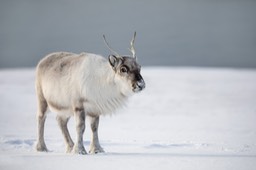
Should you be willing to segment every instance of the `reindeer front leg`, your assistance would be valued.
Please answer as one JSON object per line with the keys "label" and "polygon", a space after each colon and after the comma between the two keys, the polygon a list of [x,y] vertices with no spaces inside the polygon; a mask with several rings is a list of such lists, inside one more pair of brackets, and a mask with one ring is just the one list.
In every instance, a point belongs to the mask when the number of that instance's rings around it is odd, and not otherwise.
{"label": "reindeer front leg", "polygon": [[87,153],[84,147],[83,142],[83,136],[85,129],[85,112],[83,108],[75,108],[75,112],[74,114],[76,125],[77,136],[77,140],[74,147],[73,148],[73,153],[74,153],[83,154],[81,155],[87,154]]}
{"label": "reindeer front leg", "polygon": [[100,145],[98,135],[99,118],[99,116],[94,117],[90,116],[91,120],[91,124],[90,122],[92,133],[92,137],[91,141],[92,140],[90,145],[90,149],[89,153],[95,154],[96,153],[100,153],[104,152],[103,148]]}

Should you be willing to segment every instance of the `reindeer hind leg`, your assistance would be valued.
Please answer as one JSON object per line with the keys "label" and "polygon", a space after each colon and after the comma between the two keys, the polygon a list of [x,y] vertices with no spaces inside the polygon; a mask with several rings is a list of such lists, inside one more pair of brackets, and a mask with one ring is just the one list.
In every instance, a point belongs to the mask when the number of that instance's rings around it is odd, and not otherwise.
{"label": "reindeer hind leg", "polygon": [[68,118],[60,116],[57,116],[57,120],[60,128],[62,132],[66,145],[66,153],[70,153],[72,151],[74,144],[74,143],[71,138],[70,135],[69,130],[68,132],[67,124],[69,120],[69,116]]}
{"label": "reindeer hind leg", "polygon": [[48,150],[45,144],[44,135],[44,128],[46,117],[46,113],[48,106],[46,100],[42,97],[44,96],[38,96],[38,103],[37,120],[37,136],[38,134],[37,139],[36,150],[38,151],[47,152]]}

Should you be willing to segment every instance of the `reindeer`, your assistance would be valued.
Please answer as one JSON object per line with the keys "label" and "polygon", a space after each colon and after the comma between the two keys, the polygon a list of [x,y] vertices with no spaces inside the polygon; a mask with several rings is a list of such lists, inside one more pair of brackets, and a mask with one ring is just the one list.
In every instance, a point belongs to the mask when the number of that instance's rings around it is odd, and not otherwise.
{"label": "reindeer", "polygon": [[[134,41],[136,36],[136,31],[130,43],[130,50],[133,56],[121,56],[109,46],[104,35],[103,36],[105,44],[113,54],[109,55],[108,61],[103,57],[99,55],[88,53],[77,54],[66,52],[58,52],[49,54],[38,63],[36,70],[36,90],[38,105],[37,118],[38,130],[38,134],[36,147],[37,151],[48,151],[44,138],[44,127],[46,118],[46,114],[49,110],[57,113],[57,121],[65,140],[66,148],[67,153],[87,154],[83,144],[83,136],[85,129],[85,119],[89,116],[92,133],[92,138],[89,153],[99,153],[104,151],[99,142],[98,133],[99,120],[100,116],[110,114],[114,112],[125,104],[129,96],[135,93],[139,92],[145,88],[145,83],[140,73],[141,67],[137,61],[134,45]],[[72,115],[75,119],[77,138],[75,144],[71,138],[67,127],[67,123]]]}

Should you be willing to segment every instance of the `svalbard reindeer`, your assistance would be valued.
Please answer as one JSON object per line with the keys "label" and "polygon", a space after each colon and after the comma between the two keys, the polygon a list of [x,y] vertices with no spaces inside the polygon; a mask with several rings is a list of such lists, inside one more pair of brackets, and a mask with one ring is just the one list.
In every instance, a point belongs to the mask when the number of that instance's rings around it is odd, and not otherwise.
{"label": "svalbard reindeer", "polygon": [[[104,37],[104,41],[113,54],[109,55],[108,60],[96,54],[86,53],[77,54],[65,52],[59,52],[50,54],[41,60],[37,66],[36,73],[36,90],[38,102],[37,120],[38,122],[38,135],[36,147],[37,151],[48,151],[44,138],[44,128],[47,110],[57,113],[57,120],[65,140],[66,148],[66,152],[71,152],[81,154],[87,154],[83,144],[83,136],[85,129],[85,121],[86,117],[90,117],[90,124],[92,132],[92,138],[90,146],[90,153],[95,153],[104,152],[103,148],[100,145],[98,137],[98,133],[99,119],[100,115],[110,114],[116,111],[116,109],[124,105],[128,97],[135,93],[139,92],[145,88],[145,83],[140,73],[141,66],[138,63],[134,48],[135,32],[131,42],[131,46],[130,50],[133,56],[121,56],[111,48]],[[74,116],[75,120],[77,136],[75,144],[71,138],[67,126],[70,116]]]}

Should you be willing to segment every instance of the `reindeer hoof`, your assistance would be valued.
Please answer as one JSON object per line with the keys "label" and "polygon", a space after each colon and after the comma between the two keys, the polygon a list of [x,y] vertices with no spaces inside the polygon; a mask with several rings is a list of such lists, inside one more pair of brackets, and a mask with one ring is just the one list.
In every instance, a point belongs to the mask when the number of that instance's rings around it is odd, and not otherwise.
{"label": "reindeer hoof", "polygon": [[40,152],[48,152],[48,150],[45,144],[37,143],[36,148],[37,151]]}
{"label": "reindeer hoof", "polygon": [[66,153],[72,153],[73,149],[73,146],[68,146],[66,149]]}
{"label": "reindeer hoof", "polygon": [[98,147],[100,148],[91,148],[89,152],[91,154],[95,154],[102,153],[106,152],[102,149],[104,148]]}
{"label": "reindeer hoof", "polygon": [[86,155],[87,153],[83,146],[81,147],[74,146],[73,151],[74,154]]}
{"label": "reindeer hoof", "polygon": [[77,153],[81,155],[86,155],[88,153],[84,150],[82,150]]}

